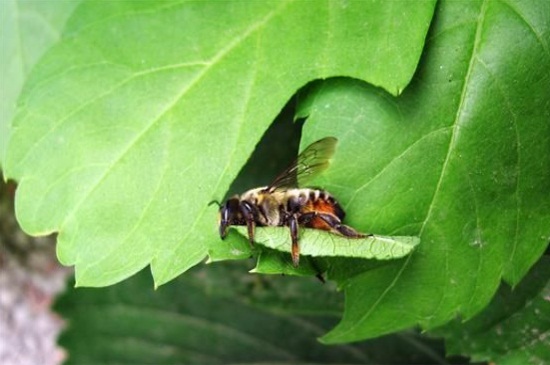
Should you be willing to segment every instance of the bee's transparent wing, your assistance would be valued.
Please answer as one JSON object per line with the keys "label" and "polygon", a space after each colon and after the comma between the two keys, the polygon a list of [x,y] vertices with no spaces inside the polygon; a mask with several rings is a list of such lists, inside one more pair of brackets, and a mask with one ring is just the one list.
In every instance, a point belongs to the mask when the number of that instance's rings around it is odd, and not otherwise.
{"label": "bee's transparent wing", "polygon": [[272,192],[283,188],[298,187],[298,180],[304,186],[309,180],[323,171],[329,166],[330,160],[335,151],[337,140],[335,137],[326,137],[311,144],[298,156],[296,160],[267,187],[266,191]]}

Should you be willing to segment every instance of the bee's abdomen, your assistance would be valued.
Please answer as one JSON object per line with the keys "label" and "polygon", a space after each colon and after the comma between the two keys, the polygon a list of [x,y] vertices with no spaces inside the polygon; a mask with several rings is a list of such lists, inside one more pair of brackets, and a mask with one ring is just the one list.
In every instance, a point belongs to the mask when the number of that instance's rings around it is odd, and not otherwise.
{"label": "bee's abdomen", "polygon": [[326,191],[320,191],[319,198],[313,201],[312,200],[312,205],[311,209],[315,211],[320,212],[330,213],[336,216],[341,220],[343,220],[345,216],[345,212],[344,211],[336,199]]}
{"label": "bee's abdomen", "polygon": [[297,191],[299,200],[302,203],[300,209],[302,213],[314,212],[327,213],[337,216],[342,221],[346,215],[344,211],[336,199],[329,193],[327,191],[314,189],[300,189]]}

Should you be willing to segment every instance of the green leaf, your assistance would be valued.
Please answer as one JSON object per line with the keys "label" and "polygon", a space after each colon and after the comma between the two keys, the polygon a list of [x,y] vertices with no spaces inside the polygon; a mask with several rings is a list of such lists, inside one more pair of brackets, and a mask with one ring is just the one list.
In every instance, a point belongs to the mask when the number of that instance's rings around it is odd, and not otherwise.
{"label": "green leaf", "polygon": [[426,339],[413,332],[402,333],[359,344],[340,346],[324,346],[314,339],[334,324],[334,313],[341,308],[340,296],[330,287],[312,279],[263,277],[248,275],[242,265],[226,264],[193,270],[156,290],[152,290],[149,275],[145,271],[118,285],[107,288],[71,288],[57,304],[56,308],[67,320],[69,325],[59,341],[69,354],[67,364],[103,364],[107,363],[128,364],[219,364],[240,363],[317,364],[344,363],[351,364],[410,363],[443,364],[442,347],[437,341]]}
{"label": "green leaf", "polygon": [[9,142],[5,167],[6,175],[19,181],[16,202],[18,220],[25,230],[34,235],[58,232],[58,257],[65,265],[75,265],[77,285],[98,286],[116,283],[151,263],[156,286],[167,282],[202,260],[212,246],[222,246],[215,229],[215,207],[207,205],[210,200],[222,197],[263,133],[290,97],[311,80],[341,75],[362,79],[396,94],[404,89],[414,74],[436,1],[410,2],[307,2],[295,1],[251,2],[176,2],[87,2],[78,7],[65,32],[66,37],[43,58],[26,83]]}
{"label": "green leaf", "polygon": [[303,276],[316,276],[321,279],[320,275],[326,271],[326,263],[324,260],[316,259],[312,257],[304,256],[301,257],[299,266],[295,267],[289,254],[284,252],[264,248],[259,251],[256,267],[249,272],[264,274],[277,274]]}
{"label": "green leaf", "polygon": [[0,47],[0,79],[2,83],[0,90],[0,167],[4,164],[6,150],[9,133],[9,127],[14,116],[16,103],[26,77],[34,65],[49,47],[59,40],[61,32],[69,15],[80,2],[79,0],[69,1],[29,1],[5,0],[0,2],[0,32],[2,40],[2,47]]}
{"label": "green leaf", "polygon": [[355,266],[357,262],[338,261],[346,269],[333,266],[335,271],[348,274],[341,283],[346,295],[346,306],[342,322],[322,340],[332,343],[352,341],[391,332],[419,324],[424,328],[434,328],[460,314],[465,319],[471,318],[488,304],[503,279],[515,286],[542,253],[550,240],[550,153],[550,102],[550,3],[546,1],[520,2],[440,2],[416,78],[398,99],[381,90],[350,80],[332,80],[311,86],[298,114],[310,116],[303,130],[303,146],[329,133],[339,138],[339,148],[322,185],[339,199],[347,213],[347,223],[358,230],[383,235],[419,236],[423,244],[405,259],[374,266]]}
{"label": "green leaf", "polygon": [[550,362],[550,257],[543,257],[518,286],[513,289],[508,286],[502,286],[487,308],[470,320],[464,323],[455,321],[440,329],[435,330],[433,334],[446,337],[446,347],[449,354],[460,354],[470,357],[477,362],[487,361],[500,364],[546,364]]}
{"label": "green leaf", "polygon": [[[399,258],[409,254],[420,241],[418,237],[396,236],[392,237],[378,236],[370,236],[363,238],[353,239],[319,230],[311,229],[302,229],[300,232],[300,254],[303,255],[317,257],[350,257],[385,260],[390,259]],[[288,227],[263,227],[255,229],[255,242],[266,247],[280,251],[290,253],[291,249],[291,241]],[[247,237],[247,228],[244,226],[238,226],[233,228],[238,231],[243,237]]]}

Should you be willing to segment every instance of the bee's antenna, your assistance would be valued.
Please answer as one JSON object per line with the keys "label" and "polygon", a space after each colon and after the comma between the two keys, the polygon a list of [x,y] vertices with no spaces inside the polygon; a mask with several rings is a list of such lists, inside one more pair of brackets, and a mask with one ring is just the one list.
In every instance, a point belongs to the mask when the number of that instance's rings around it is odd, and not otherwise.
{"label": "bee's antenna", "polygon": [[209,202],[207,206],[209,206],[215,203],[216,204],[221,208],[221,203],[217,200],[213,200]]}

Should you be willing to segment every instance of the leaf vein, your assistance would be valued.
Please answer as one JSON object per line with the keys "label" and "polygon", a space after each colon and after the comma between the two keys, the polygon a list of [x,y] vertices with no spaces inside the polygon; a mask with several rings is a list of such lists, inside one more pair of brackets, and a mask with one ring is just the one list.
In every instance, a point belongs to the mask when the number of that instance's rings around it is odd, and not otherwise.
{"label": "leaf vein", "polygon": [[382,169],[368,180],[362,185],[356,189],[354,193],[351,197],[346,204],[345,209],[348,209],[360,191],[365,189],[374,181],[386,171],[391,165],[399,160],[404,156],[413,148],[427,138],[428,138],[435,134],[446,131],[450,129],[450,127],[444,127],[436,130],[432,131],[415,141],[406,148],[398,155],[392,158],[388,163],[384,165]]}
{"label": "leaf vein", "polygon": [[[33,144],[25,153],[18,164],[23,165],[27,159],[41,143],[45,139],[59,128],[65,124],[69,119],[97,101],[110,95],[125,85],[139,77],[148,75],[157,72],[183,67],[207,65],[207,63],[200,61],[195,62],[190,62],[166,66],[150,69],[143,71],[137,72],[122,80],[115,84],[110,88],[88,100],[68,113],[63,118],[59,118],[51,128],[38,139]],[[70,68],[65,70],[61,73],[53,75],[36,87],[35,90],[39,89],[40,85],[47,84],[51,80],[59,77],[65,74],[79,70],[84,70],[93,67],[111,65],[107,62],[99,62]]]}
{"label": "leaf vein", "polygon": [[521,21],[525,23],[529,29],[534,35],[543,50],[546,54],[546,55],[550,57],[550,52],[549,47],[544,40],[544,38],[533,26],[517,8],[516,6],[512,5],[509,1],[503,0],[502,1],[502,3],[509,7],[518,17]]}
{"label": "leaf vein", "polygon": [[[426,226],[432,215],[436,200],[440,192],[443,181],[447,171],[449,162],[458,142],[460,125],[462,120],[462,114],[465,108],[467,94],[476,61],[476,56],[480,47],[481,33],[483,27],[488,4],[488,0],[484,0],[482,3],[477,23],[473,47],[467,71],[464,80],[464,84],[460,95],[460,99],[453,124],[451,136],[445,159],[442,166],[440,175],[430,203],[426,217],[421,227],[420,234],[421,237]],[[445,271],[442,276],[444,276],[444,286],[440,300],[432,312],[434,317],[436,316],[449,292],[448,288],[449,282],[448,278],[449,274],[449,250],[443,248],[444,256],[444,261]],[[442,244],[448,245],[446,240],[442,240]]]}

